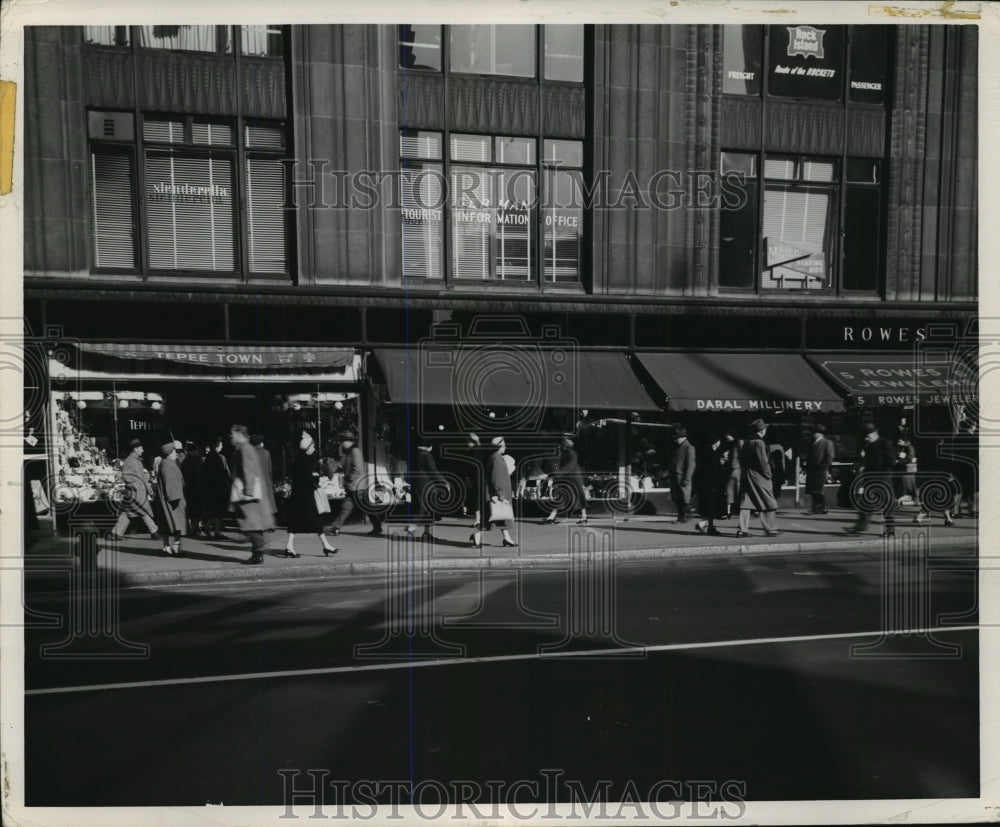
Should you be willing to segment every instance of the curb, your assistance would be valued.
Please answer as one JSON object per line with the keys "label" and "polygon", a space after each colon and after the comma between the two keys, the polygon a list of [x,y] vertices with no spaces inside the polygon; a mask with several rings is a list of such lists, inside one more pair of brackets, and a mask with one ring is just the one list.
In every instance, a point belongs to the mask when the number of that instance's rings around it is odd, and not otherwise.
{"label": "curb", "polygon": [[[285,580],[386,576],[392,571],[497,569],[502,570],[559,568],[565,571],[579,555],[551,553],[532,556],[511,556],[447,557],[411,560],[358,562],[269,566],[252,566],[238,565],[224,568],[130,573],[123,573],[117,587],[126,589],[165,586],[181,586],[205,583],[264,583]],[[777,554],[794,555],[811,553],[866,552],[881,551],[884,540],[880,537],[875,539],[828,542],[737,544],[691,547],[629,549],[613,552],[614,561],[627,561],[754,557]],[[935,539],[934,548],[962,546],[977,542],[977,537],[950,536]],[[29,571],[25,573],[40,587],[46,570]]]}

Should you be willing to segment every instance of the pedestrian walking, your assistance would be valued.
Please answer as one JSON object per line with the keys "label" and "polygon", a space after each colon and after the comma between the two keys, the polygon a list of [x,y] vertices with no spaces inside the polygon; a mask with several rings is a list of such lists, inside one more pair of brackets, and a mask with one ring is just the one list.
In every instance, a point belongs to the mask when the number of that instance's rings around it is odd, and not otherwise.
{"label": "pedestrian walking", "polygon": [[[272,458],[270,453],[264,444],[263,437],[261,434],[253,434],[250,441],[252,446],[258,451],[262,469],[267,478],[273,480],[273,469]],[[263,492],[265,504],[271,509],[272,514],[277,514],[277,507],[273,487],[269,487]]]}
{"label": "pedestrian walking", "polygon": [[181,536],[187,527],[186,504],[184,497],[184,477],[177,463],[177,450],[174,441],[163,445],[160,450],[162,460],[158,467],[157,478],[158,495],[162,506],[163,532],[162,540],[164,553],[169,556],[181,556]]}
{"label": "pedestrian walking", "polygon": [[726,458],[721,439],[718,435],[711,435],[697,460],[696,479],[698,496],[698,511],[702,519],[695,523],[695,527],[698,532],[710,535],[720,535],[714,524],[718,511],[721,490],[723,490]]}
{"label": "pedestrian walking", "polygon": [[676,446],[671,458],[669,469],[671,495],[677,510],[677,523],[682,524],[688,522],[688,509],[690,504],[692,491],[692,482],[696,467],[696,453],[693,445],[689,442],[686,427],[677,427],[674,436]]}
{"label": "pedestrian walking", "polygon": [[895,511],[897,503],[893,478],[893,449],[890,443],[879,435],[878,427],[873,423],[869,423],[864,426],[864,437],[858,458],[858,466],[860,478],[856,478],[854,483],[855,493],[860,498],[858,517],[855,525],[844,529],[847,533],[862,533],[869,528],[872,516],[876,510],[881,511],[884,521],[884,536],[895,536]]}
{"label": "pedestrian walking", "polygon": [[492,523],[501,528],[502,546],[517,547],[509,532],[510,524],[513,520],[512,493],[509,467],[504,458],[506,444],[502,437],[496,437],[491,442],[492,450],[487,459],[487,489],[489,496],[489,502],[484,504],[483,519],[483,526],[475,531],[469,539],[475,547],[481,547],[481,533]]}
{"label": "pedestrian walking", "polygon": [[232,477],[229,465],[223,453],[223,437],[216,437],[211,444],[202,466],[199,490],[201,495],[205,535],[218,541],[227,539],[222,532],[222,520],[229,513]]}
{"label": "pedestrian walking", "polygon": [[[579,463],[573,440],[570,435],[564,435],[561,441],[556,469],[552,473],[551,493],[555,502],[559,503],[563,497],[566,502],[565,512],[568,516],[575,510],[579,509],[581,517],[576,524],[588,525],[587,502],[584,481],[583,470]],[[558,509],[555,505],[542,524],[557,524]]]}
{"label": "pedestrian walking", "polygon": [[943,439],[937,441],[929,451],[925,451],[920,462],[920,476],[925,480],[921,485],[923,492],[919,497],[919,511],[913,520],[913,524],[922,525],[933,512],[943,515],[945,527],[954,525],[953,514],[954,508],[959,504],[961,497],[961,486],[954,474],[954,463],[948,451],[948,443]]}
{"label": "pedestrian walking", "polygon": [[377,536],[382,534],[382,521],[374,507],[370,507],[368,496],[368,476],[365,470],[365,462],[355,436],[349,432],[341,432],[336,437],[341,447],[341,458],[338,464],[339,470],[343,472],[346,496],[342,503],[338,516],[331,530],[334,536],[339,535],[349,516],[357,509],[367,512],[373,527],[366,533],[370,536]]}
{"label": "pedestrian walking", "polygon": [[184,497],[186,505],[187,527],[187,536],[192,537],[197,536],[201,530],[202,508],[200,488],[202,470],[204,462],[204,453],[199,444],[189,441],[185,446],[185,455],[180,464],[180,468],[184,483]]}
{"label": "pedestrian walking", "polygon": [[901,506],[903,498],[909,498],[919,506],[919,499],[916,484],[917,460],[915,450],[911,442],[901,433],[897,438],[894,447],[893,465],[896,496]]}
{"label": "pedestrian walking", "polygon": [[723,436],[723,450],[725,461],[723,466],[724,476],[723,484],[725,489],[726,509],[723,519],[727,519],[738,515],[739,509],[739,495],[741,475],[741,469],[739,455],[744,440],[737,440],[733,433],[727,431]]}
{"label": "pedestrian walking", "polygon": [[761,419],[755,419],[750,426],[750,434],[741,447],[739,459],[741,469],[739,526],[736,537],[749,537],[750,510],[758,511],[766,536],[772,537],[782,534],[775,528],[775,515],[777,504],[774,497],[771,476],[772,472],[765,437],[768,425]]}
{"label": "pedestrian walking", "polygon": [[489,512],[486,478],[487,457],[491,452],[489,448],[483,446],[477,434],[469,433],[466,445],[471,461],[467,475],[468,487],[468,496],[466,502],[467,510],[473,514],[473,522],[471,526],[475,531],[481,529]]}
{"label": "pedestrian walking", "polygon": [[121,472],[122,481],[125,487],[123,506],[110,537],[119,541],[123,540],[132,518],[140,517],[150,534],[150,539],[160,539],[160,535],[154,518],[150,502],[151,494],[147,476],[142,460],[144,449],[141,439],[132,439],[129,444],[130,452],[123,462]]}
{"label": "pedestrian walking", "polygon": [[272,480],[264,475],[258,451],[251,445],[248,431],[245,426],[237,424],[231,427],[230,440],[236,450],[233,458],[231,504],[239,529],[248,535],[251,545],[251,557],[242,562],[249,564],[259,564],[263,563],[264,533],[275,528],[274,513],[266,502],[263,492],[273,485]]}
{"label": "pedestrian walking", "polygon": [[[283,556],[295,558],[299,556],[295,551],[294,544],[295,534],[314,534],[320,539],[325,557],[337,553],[338,549],[330,545],[323,532],[323,523],[320,511],[320,497],[326,505],[326,496],[319,488],[319,479],[320,475],[315,438],[308,430],[302,430],[298,448],[293,464],[291,475],[291,491],[286,503],[287,540]],[[262,469],[266,475],[268,470],[262,461]],[[328,504],[325,511],[329,512]]]}
{"label": "pedestrian walking", "polygon": [[421,444],[417,446],[416,473],[412,476],[411,485],[412,503],[411,524],[407,530],[411,533],[415,533],[415,525],[423,524],[422,537],[433,542],[433,526],[438,517],[433,507],[433,501],[436,496],[435,492],[442,493],[449,487],[444,476],[438,469],[432,453],[432,446]]}
{"label": "pedestrian walking", "polygon": [[768,456],[772,474],[771,479],[772,491],[776,504],[780,505],[782,488],[786,481],[787,469],[787,463],[783,445],[778,441],[768,443]]}
{"label": "pedestrian walking", "polygon": [[825,488],[834,459],[835,454],[833,442],[826,437],[826,427],[822,424],[817,422],[812,431],[813,440],[809,447],[806,458],[806,492],[811,496],[811,508],[810,513],[816,515],[823,515],[829,513],[825,497]]}

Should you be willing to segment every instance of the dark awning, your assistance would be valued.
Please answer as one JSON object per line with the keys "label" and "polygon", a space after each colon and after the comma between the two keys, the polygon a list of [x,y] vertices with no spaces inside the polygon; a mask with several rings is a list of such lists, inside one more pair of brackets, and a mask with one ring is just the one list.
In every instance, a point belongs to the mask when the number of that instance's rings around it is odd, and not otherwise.
{"label": "dark awning", "polygon": [[638,353],[637,358],[666,396],[670,410],[735,411],[762,413],[778,411],[822,412],[843,410],[843,401],[816,373],[801,356],[790,354],[688,354]]}
{"label": "dark awning", "polygon": [[375,349],[374,355],[385,377],[391,401],[398,403],[510,407],[522,408],[535,405],[550,408],[587,408],[617,410],[655,411],[659,409],[638,381],[624,353],[561,348],[431,345],[405,349]]}
{"label": "dark awning", "polygon": [[825,353],[809,354],[808,358],[822,374],[847,393],[868,406],[905,406],[921,404],[938,404],[942,405],[971,403],[978,399],[978,374],[974,360],[957,361],[950,350],[942,353],[930,349],[903,353]]}
{"label": "dark awning", "polygon": [[355,351],[349,348],[236,345],[139,344],[121,343],[77,343],[81,359],[78,369],[111,374],[161,374],[171,376],[227,377],[239,374],[279,375],[293,374],[297,375],[336,374],[352,381],[356,380],[354,368]]}

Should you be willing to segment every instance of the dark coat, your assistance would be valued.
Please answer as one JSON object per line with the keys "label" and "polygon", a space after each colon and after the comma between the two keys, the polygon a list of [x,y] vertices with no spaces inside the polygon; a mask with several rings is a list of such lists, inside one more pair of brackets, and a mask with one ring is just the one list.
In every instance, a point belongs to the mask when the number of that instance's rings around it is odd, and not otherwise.
{"label": "dark coat", "polygon": [[262,493],[269,487],[273,487],[272,479],[264,477],[258,451],[249,442],[240,445],[234,458],[233,479],[242,481],[245,494],[249,496],[259,487],[261,499],[231,504],[238,527],[244,531],[263,531],[275,528],[274,514]]}
{"label": "dark coat", "polygon": [[202,501],[202,513],[205,518],[221,518],[228,514],[230,507],[231,475],[229,467],[225,457],[219,452],[212,450],[206,456],[202,466],[200,490]]}
{"label": "dark coat", "polygon": [[353,492],[367,489],[366,481],[365,464],[361,449],[355,444],[343,454],[338,464],[339,469],[344,473],[344,486],[346,491]]}
{"label": "dark coat", "polygon": [[685,500],[690,500],[693,476],[696,468],[696,454],[695,449],[688,439],[677,446],[671,458],[669,467],[671,487],[678,487],[683,493]]}
{"label": "dark coat", "polygon": [[724,466],[726,459],[726,454],[721,445],[718,450],[709,445],[704,447],[698,457],[696,474],[695,479],[700,498],[714,498],[715,494],[723,489],[725,481],[726,473]]}
{"label": "dark coat", "polygon": [[740,485],[740,508],[762,511],[777,511],[777,504],[773,494],[771,478],[772,474],[767,446],[762,438],[756,435],[745,440],[740,451],[741,478]]}
{"label": "dark coat", "polygon": [[166,458],[159,465],[157,476],[158,493],[161,503],[164,528],[167,534],[183,533],[186,529],[186,514],[184,494],[184,479],[180,468],[174,459]]}
{"label": "dark coat", "polygon": [[286,502],[286,513],[287,529],[289,533],[318,534],[322,533],[322,520],[316,507],[315,494],[318,486],[319,470],[315,455],[311,456],[300,450],[296,454],[291,473],[291,492]]}
{"label": "dark coat", "polygon": [[433,522],[437,515],[433,507],[433,502],[441,502],[445,500],[444,491],[446,484],[445,478],[437,467],[432,452],[418,449],[416,461],[416,473],[411,477],[412,511],[415,520]]}
{"label": "dark coat", "polygon": [[553,484],[557,491],[553,496],[559,501],[566,498],[568,510],[585,508],[587,504],[583,469],[579,464],[577,452],[572,448],[563,447],[560,451],[557,469],[552,473]]}
{"label": "dark coat", "polygon": [[834,460],[834,446],[832,441],[824,437],[810,444],[806,456],[806,494],[823,494],[829,471]]}
{"label": "dark coat", "polygon": [[204,458],[201,454],[192,452],[187,455],[181,464],[180,468],[184,481],[184,497],[189,517],[196,518],[200,516],[202,508],[200,488],[201,484],[201,476]]}
{"label": "dark coat", "polygon": [[494,450],[488,457],[487,474],[487,484],[490,497],[496,497],[503,500],[512,501],[512,489],[509,470],[502,454]]}

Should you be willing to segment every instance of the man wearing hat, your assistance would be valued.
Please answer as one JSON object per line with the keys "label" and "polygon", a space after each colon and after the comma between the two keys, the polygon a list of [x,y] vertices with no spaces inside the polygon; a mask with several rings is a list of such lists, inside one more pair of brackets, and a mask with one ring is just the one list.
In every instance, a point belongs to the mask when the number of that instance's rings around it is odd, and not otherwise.
{"label": "man wearing hat", "polygon": [[810,495],[812,502],[810,513],[816,515],[828,514],[828,510],[825,498],[825,487],[834,458],[834,446],[832,441],[826,437],[826,427],[818,422],[812,429],[813,440],[806,455],[806,492]]}
{"label": "man wearing hat", "polygon": [[890,537],[895,535],[895,509],[897,502],[892,477],[894,460],[892,444],[880,437],[877,425],[868,423],[863,426],[864,438],[858,457],[858,471],[859,477],[853,487],[859,510],[857,522],[854,526],[844,529],[850,534],[862,533],[869,528],[874,510],[881,510],[884,520],[884,536]]}
{"label": "man wearing hat", "polygon": [[720,535],[714,524],[717,514],[720,495],[724,484],[726,456],[722,448],[722,439],[717,435],[710,435],[698,462],[697,467],[698,512],[702,518],[695,525],[697,532],[712,535]]}
{"label": "man wearing hat", "polygon": [[748,537],[750,510],[759,511],[761,523],[767,537],[777,536],[782,533],[775,528],[774,517],[777,507],[771,484],[772,473],[767,446],[764,439],[768,425],[759,417],[750,424],[750,433],[740,449],[740,465],[741,469],[739,526],[736,537]]}
{"label": "man wearing hat", "polygon": [[[255,448],[258,453],[263,474],[269,479],[273,479],[273,467],[271,454],[264,444],[263,434],[252,434],[250,440],[251,446]],[[263,492],[264,500],[273,513],[277,513],[277,508],[272,485]]]}
{"label": "man wearing hat", "polygon": [[[577,524],[588,525],[588,518],[586,504],[586,494],[584,486],[583,469],[580,467],[571,434],[565,434],[561,441],[557,469],[553,474],[553,498],[558,504],[564,496],[567,504],[566,513],[578,508],[582,514]],[[554,525],[557,521],[558,507],[554,507],[543,523]]]}
{"label": "man wearing hat", "polygon": [[369,507],[367,495],[367,484],[368,478],[362,453],[353,434],[345,431],[337,434],[336,439],[340,444],[342,455],[337,467],[344,473],[344,485],[347,495],[342,504],[337,518],[331,530],[333,535],[339,535],[346,521],[356,508],[368,514],[373,527],[367,534],[375,536],[382,534],[382,522],[375,509]]}
{"label": "man wearing hat", "polygon": [[696,466],[696,459],[694,446],[688,441],[686,428],[678,426],[674,435],[676,447],[671,459],[669,469],[671,494],[677,510],[677,523],[686,523],[688,508],[690,503],[692,490],[692,481]]}
{"label": "man wearing hat", "polygon": [[174,441],[163,445],[160,450],[162,460],[157,471],[157,487],[162,509],[164,528],[162,541],[164,553],[170,556],[181,556],[180,541],[186,526],[186,505],[184,497],[184,482],[183,475],[177,463],[177,449]]}
{"label": "man wearing hat", "polygon": [[248,429],[243,424],[234,424],[230,430],[230,440],[235,449],[233,460],[233,485],[231,495],[231,504],[238,528],[249,537],[251,544],[251,556],[242,562],[249,564],[263,564],[263,551],[265,546],[264,533],[275,529],[274,513],[264,499],[264,491],[273,485],[272,480],[264,476],[257,450],[251,445]]}
{"label": "man wearing hat", "polygon": [[130,452],[123,462],[121,472],[122,480],[127,490],[123,500],[122,509],[110,538],[122,541],[132,518],[140,517],[149,531],[151,540],[161,539],[152,514],[147,477],[142,461],[144,448],[140,439],[132,439],[129,444]]}

